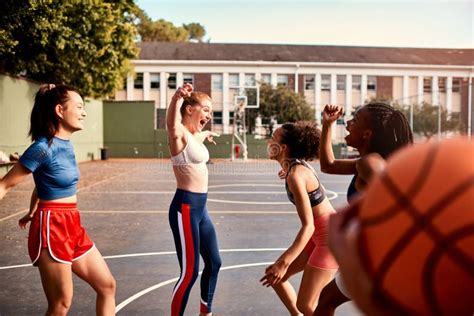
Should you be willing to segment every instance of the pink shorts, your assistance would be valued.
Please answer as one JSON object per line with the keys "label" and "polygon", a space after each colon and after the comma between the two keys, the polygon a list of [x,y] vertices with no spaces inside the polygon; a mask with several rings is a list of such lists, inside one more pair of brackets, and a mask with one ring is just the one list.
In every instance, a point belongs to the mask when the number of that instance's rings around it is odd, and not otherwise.
{"label": "pink shorts", "polygon": [[303,250],[309,255],[308,264],[313,267],[330,270],[338,270],[338,265],[335,259],[329,250],[327,242],[329,216],[332,214],[325,214],[325,215],[314,217],[315,230],[312,237]]}
{"label": "pink shorts", "polygon": [[29,229],[28,246],[29,255],[33,264],[36,265],[41,253],[42,249],[48,249],[49,253],[54,260],[63,263],[69,264],[87,254],[94,246],[94,244],[85,231],[80,222],[80,215],[76,203],[40,203],[34,215]]}

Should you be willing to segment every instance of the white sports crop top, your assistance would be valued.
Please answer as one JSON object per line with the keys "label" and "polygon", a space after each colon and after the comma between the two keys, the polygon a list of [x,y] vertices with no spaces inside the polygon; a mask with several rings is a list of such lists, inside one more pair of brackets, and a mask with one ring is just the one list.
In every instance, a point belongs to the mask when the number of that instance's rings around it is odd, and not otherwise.
{"label": "white sports crop top", "polygon": [[173,166],[183,165],[200,164],[206,164],[209,159],[209,153],[205,145],[197,140],[195,138],[193,135],[186,131],[186,146],[181,152],[176,155],[171,157],[171,161]]}

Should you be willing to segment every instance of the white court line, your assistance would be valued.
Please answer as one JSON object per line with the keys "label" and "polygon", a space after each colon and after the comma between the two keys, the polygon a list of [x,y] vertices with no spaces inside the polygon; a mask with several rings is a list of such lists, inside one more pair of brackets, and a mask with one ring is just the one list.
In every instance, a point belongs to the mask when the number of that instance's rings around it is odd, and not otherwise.
{"label": "white court line", "polygon": [[208,186],[209,190],[210,188],[227,187],[242,187],[246,186],[253,187],[263,186],[268,187],[282,187],[282,184],[264,184],[246,183],[241,183],[235,184],[228,184],[210,185]]}
{"label": "white court line", "polygon": [[15,213],[0,219],[0,222],[2,222],[16,216],[20,214],[25,213],[30,209],[28,208],[29,209],[24,209]]}
{"label": "white court line", "polygon": [[[127,254],[117,255],[103,256],[104,259],[114,259],[134,257],[150,256],[171,255],[177,253],[174,251],[164,251],[162,252],[155,252],[141,253]],[[220,253],[233,252],[262,252],[283,251],[287,248],[246,248],[248,249],[242,248],[238,248],[234,249],[220,249],[219,251]],[[5,266],[1,267],[0,266],[0,270],[28,267],[32,266],[32,264],[22,264],[18,265]]]}
{"label": "white court line", "polygon": [[[129,195],[138,194],[147,194],[151,195],[156,194],[174,194],[176,191],[87,191],[81,193],[86,194],[131,194]],[[253,205],[290,205],[291,203],[286,201],[284,202],[278,202],[240,201],[216,199],[208,198],[208,201],[218,203],[240,204]],[[278,191],[210,191],[207,193],[211,196],[215,194],[281,194],[286,194],[286,192]],[[239,183],[234,183],[232,184],[221,184],[208,186],[208,188],[233,187],[247,186],[252,187],[282,187],[278,184],[271,184]],[[103,180],[77,190],[78,193],[86,189],[88,189],[94,186],[131,172],[125,172]],[[332,200],[338,197],[338,195],[345,195],[347,192],[337,192],[326,189],[327,194],[333,194],[327,199]],[[0,222],[4,221],[23,213],[27,212],[30,209],[24,209],[1,219]]]}
{"label": "white court line", "polygon": [[[92,184],[81,188],[76,191],[78,193],[82,191],[83,190],[87,189],[104,182],[110,180],[111,180],[119,176],[129,173],[133,172],[131,171],[127,171],[111,177]],[[29,211],[29,208],[26,208],[22,210],[10,215],[0,219],[0,222],[2,222],[16,216],[20,214],[25,213]],[[31,192],[33,191],[28,191]]]}
{"label": "white court line", "polygon": [[[80,213],[97,214],[115,214],[113,213],[122,214],[167,214],[170,212],[168,211],[142,210],[87,210],[81,210]],[[209,214],[295,214],[297,211],[208,211]]]}
{"label": "white court line", "polygon": [[[115,313],[117,313],[126,306],[135,300],[148,293],[159,288],[172,283],[176,282],[179,278],[175,278],[162,282],[150,287],[143,290],[135,294],[122,302],[116,306]],[[252,267],[268,265],[273,264],[273,262],[261,262],[257,263],[253,263],[221,267],[220,271]],[[201,270],[198,274],[202,274]]]}
{"label": "white court line", "polygon": [[[129,179],[125,182],[130,183],[130,182],[137,183],[176,183],[176,180],[129,180]],[[250,180],[254,183],[262,183],[275,184],[276,181],[281,180],[283,183],[283,179],[275,179],[274,181],[270,180],[259,180],[257,179],[253,180],[254,179]],[[348,184],[350,181],[350,179],[345,181],[343,180],[328,180],[322,181],[320,182],[329,183],[335,183]],[[227,183],[231,180],[218,180],[211,179],[210,178],[209,183],[217,183],[222,182]],[[232,179],[231,182],[235,183],[239,182],[244,183],[251,181],[248,179],[244,180]],[[24,192],[22,191],[28,192],[30,192],[26,190],[15,190],[18,192]],[[319,179],[323,179],[325,178],[321,178]]]}
{"label": "white court line", "polygon": [[214,199],[208,198],[207,201],[212,202],[220,203],[237,204],[257,205],[289,205],[292,203],[288,202],[260,202],[254,201],[256,202],[248,201],[242,201],[226,200]]}
{"label": "white court line", "polygon": [[[173,194],[177,192],[175,191],[95,191],[93,192],[86,192],[84,193],[91,194]],[[209,190],[208,195],[217,194],[286,194],[286,192],[284,191],[210,191]]]}

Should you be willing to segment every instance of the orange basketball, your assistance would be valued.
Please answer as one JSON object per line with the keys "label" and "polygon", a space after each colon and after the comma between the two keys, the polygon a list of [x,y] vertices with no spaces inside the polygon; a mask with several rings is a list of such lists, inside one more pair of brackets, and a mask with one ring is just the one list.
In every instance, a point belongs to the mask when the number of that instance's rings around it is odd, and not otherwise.
{"label": "orange basketball", "polygon": [[474,315],[474,143],[464,138],[459,138],[442,142],[432,142],[421,145],[415,145],[400,151],[388,160],[385,172],[368,186],[360,205],[361,236],[359,246],[364,266],[374,281],[375,295],[390,307],[404,315]]}

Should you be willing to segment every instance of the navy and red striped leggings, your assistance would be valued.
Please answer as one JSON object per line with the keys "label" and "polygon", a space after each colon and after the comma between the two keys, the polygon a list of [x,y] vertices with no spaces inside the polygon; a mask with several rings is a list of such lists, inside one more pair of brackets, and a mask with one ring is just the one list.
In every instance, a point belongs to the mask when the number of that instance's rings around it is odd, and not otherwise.
{"label": "navy and red striped leggings", "polygon": [[179,280],[174,287],[171,308],[171,315],[175,316],[184,314],[190,291],[198,276],[199,270],[199,253],[202,257],[204,262],[204,267],[201,278],[201,294],[200,313],[210,313],[212,310],[212,302],[216,286],[219,271],[221,264],[221,260],[215,230],[206,208],[207,193],[195,193],[179,189],[177,189],[169,210],[169,218],[170,226],[172,230],[181,271]]}

